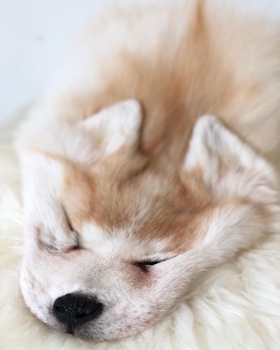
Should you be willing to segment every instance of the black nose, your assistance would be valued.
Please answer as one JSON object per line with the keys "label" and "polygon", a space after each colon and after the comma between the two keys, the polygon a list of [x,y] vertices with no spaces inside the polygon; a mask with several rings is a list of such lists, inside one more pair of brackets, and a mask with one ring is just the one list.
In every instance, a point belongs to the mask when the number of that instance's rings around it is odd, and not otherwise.
{"label": "black nose", "polygon": [[68,294],[59,298],[54,302],[53,311],[58,320],[65,325],[66,325],[68,333],[74,334],[76,327],[80,325],[84,324],[97,318],[101,313],[104,306],[94,298],[90,296],[75,294]]}

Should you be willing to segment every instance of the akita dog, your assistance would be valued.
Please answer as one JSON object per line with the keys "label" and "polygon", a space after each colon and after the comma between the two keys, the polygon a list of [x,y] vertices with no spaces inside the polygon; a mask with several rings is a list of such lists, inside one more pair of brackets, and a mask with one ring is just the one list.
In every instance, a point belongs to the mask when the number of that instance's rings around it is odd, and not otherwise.
{"label": "akita dog", "polygon": [[226,261],[242,250],[250,248],[260,236],[273,231],[279,219],[279,205],[277,175],[280,136],[280,32],[277,26],[242,15],[208,1],[192,1],[187,4],[155,5],[115,10],[87,28],[54,86],[33,110],[19,132],[17,143],[22,172],[26,245],[21,274],[21,289],[27,305],[38,318],[56,329],[83,338],[98,340],[110,340],[129,336],[150,327],[167,314],[185,294],[193,288],[193,283],[210,269]]}

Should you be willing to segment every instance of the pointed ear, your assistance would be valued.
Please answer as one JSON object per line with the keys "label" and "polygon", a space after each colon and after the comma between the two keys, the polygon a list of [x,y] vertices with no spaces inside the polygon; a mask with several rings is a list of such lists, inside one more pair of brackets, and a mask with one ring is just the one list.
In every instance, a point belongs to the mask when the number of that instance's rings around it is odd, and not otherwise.
{"label": "pointed ear", "polygon": [[195,174],[207,189],[213,193],[216,197],[222,198],[239,197],[243,198],[245,197],[255,202],[261,203],[269,199],[272,193],[271,189],[276,187],[276,175],[273,169],[266,160],[256,153],[253,149],[225,127],[216,117],[207,115],[200,118],[195,125],[193,131],[187,154],[184,163],[184,171]]}
{"label": "pointed ear", "polygon": [[34,149],[53,155],[58,155],[78,163],[85,165],[90,165],[94,164],[101,158],[116,152],[121,149],[125,152],[133,152],[137,149],[142,118],[141,104],[135,100],[126,100],[104,109],[81,122],[76,123],[70,122],[62,118],[58,118],[56,114],[50,116],[45,115],[44,106],[42,111],[40,107],[34,111],[29,119],[23,124],[16,142],[16,147],[19,151],[23,149]]}
{"label": "pointed ear", "polygon": [[137,100],[127,100],[126,101],[120,102],[108,108],[103,109],[98,113],[81,122],[79,126],[96,137],[97,136],[101,143],[100,146],[102,155],[108,155],[116,152],[122,148],[129,151],[134,150],[138,145],[139,135],[142,119],[142,115],[141,106]]}
{"label": "pointed ear", "polygon": [[77,236],[70,226],[61,201],[61,193],[63,182],[63,165],[58,161],[50,157],[39,152],[27,152],[23,150],[20,155],[22,179],[22,192],[24,204],[24,226],[26,234],[26,241],[32,243],[29,247],[34,247],[38,248],[42,251],[47,251],[52,253],[56,253],[62,251],[67,251],[71,248],[77,246]]}
{"label": "pointed ear", "polygon": [[77,234],[72,231],[67,220],[67,216],[61,202],[64,171],[63,158],[85,165],[95,164],[99,158],[116,152],[121,149],[127,152],[132,152],[137,148],[142,116],[140,104],[133,99],[115,104],[111,107],[102,110],[98,113],[77,124],[71,124],[57,118],[46,118],[40,117],[40,109],[35,111],[29,120],[23,124],[16,143],[16,147],[20,158],[22,178],[22,188],[24,203],[25,229],[28,234],[27,237],[37,246],[54,252],[68,249],[72,246],[77,245]]}

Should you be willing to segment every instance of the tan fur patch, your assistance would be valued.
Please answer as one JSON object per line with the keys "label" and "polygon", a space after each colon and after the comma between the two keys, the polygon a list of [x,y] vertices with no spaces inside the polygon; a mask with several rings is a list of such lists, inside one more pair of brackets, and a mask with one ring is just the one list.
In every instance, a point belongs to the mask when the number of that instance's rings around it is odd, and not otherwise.
{"label": "tan fur patch", "polygon": [[[184,248],[193,244],[200,234],[196,228],[201,217],[208,212],[211,201],[209,193],[201,187],[201,174],[193,174],[186,178],[173,175],[179,170],[187,150],[192,129],[197,118],[204,114],[212,113],[224,120],[227,126],[247,138],[250,123],[244,127],[236,123],[237,115],[246,113],[247,108],[243,102],[249,99],[256,100],[261,91],[260,82],[253,79],[251,74],[244,75],[242,81],[235,77],[235,62],[227,51],[226,43],[218,43],[208,17],[204,11],[205,1],[199,1],[178,44],[159,37],[158,48],[147,57],[138,56],[127,50],[122,50],[114,60],[103,69],[105,86],[101,91],[71,96],[69,109],[77,111],[77,117],[81,120],[103,108],[125,99],[134,98],[141,102],[144,114],[144,120],[141,131],[139,152],[127,160],[116,154],[90,169],[85,169],[77,165],[67,166],[64,190],[64,201],[75,225],[79,226],[85,221],[92,221],[103,227],[126,227],[137,221],[137,217],[146,218],[135,230],[135,234],[143,239],[150,236],[161,238],[172,236],[173,244],[171,248],[177,250],[184,242]],[[158,186],[163,193],[155,195],[154,190]],[[121,16],[130,14],[124,12]]]}

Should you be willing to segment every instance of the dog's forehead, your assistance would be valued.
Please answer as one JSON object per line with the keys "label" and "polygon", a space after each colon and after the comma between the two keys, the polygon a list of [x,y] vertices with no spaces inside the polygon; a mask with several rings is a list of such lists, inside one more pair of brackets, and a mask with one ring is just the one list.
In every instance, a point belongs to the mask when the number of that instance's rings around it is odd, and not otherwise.
{"label": "dog's forehead", "polygon": [[91,170],[75,166],[66,167],[62,198],[65,209],[74,228],[81,233],[82,239],[87,240],[87,245],[104,247],[101,249],[110,250],[115,249],[122,242],[122,252],[125,246],[130,250],[137,246],[145,254],[152,254],[156,252],[184,251],[197,240],[201,218],[194,209],[195,199],[177,177],[164,177],[148,170],[143,171],[141,167],[118,164],[114,164],[114,159]]}
{"label": "dog's forehead", "polygon": [[103,164],[99,167],[88,169],[83,168],[75,164],[67,164],[65,168],[62,192],[62,201],[67,213],[74,225],[81,226],[83,223],[92,221],[100,226],[119,227],[127,226],[129,222],[135,222],[147,214],[155,211],[155,209],[163,206],[167,207],[168,198],[172,193],[169,182],[162,178],[149,172],[137,173],[130,173],[128,165],[124,171],[125,166],[113,167],[114,163],[112,161],[112,166]]}

